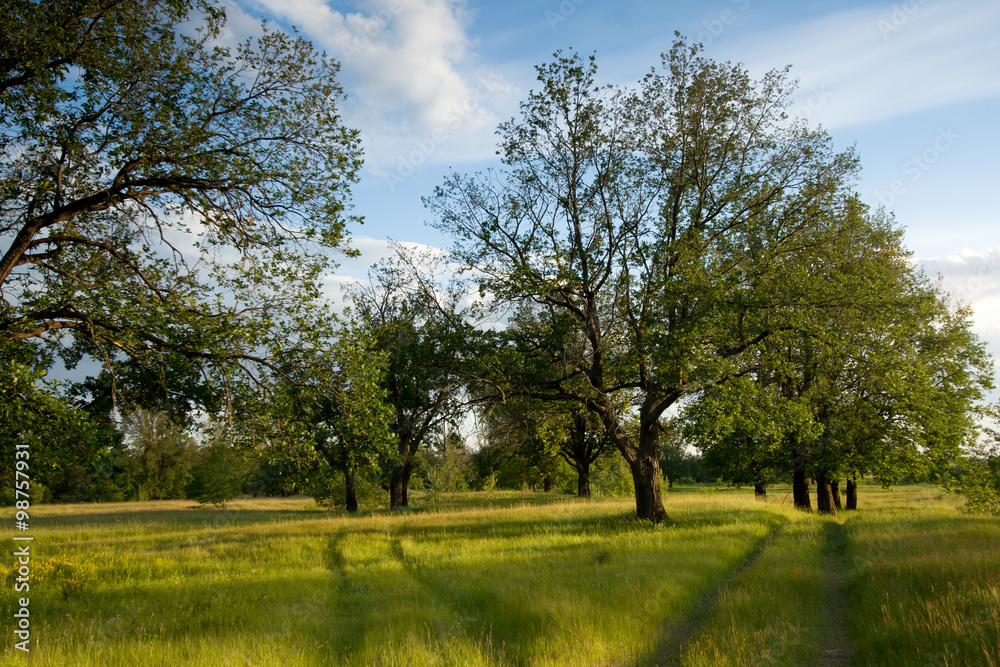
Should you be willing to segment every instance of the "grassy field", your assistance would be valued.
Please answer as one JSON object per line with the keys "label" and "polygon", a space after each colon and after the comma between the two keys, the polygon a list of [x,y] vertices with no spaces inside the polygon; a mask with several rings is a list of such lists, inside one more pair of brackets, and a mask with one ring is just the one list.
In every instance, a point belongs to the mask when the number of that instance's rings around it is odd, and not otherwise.
{"label": "grassy field", "polygon": [[[727,665],[1000,665],[1000,520],[965,514],[955,498],[923,485],[888,491],[866,486],[860,490],[861,510],[833,519],[792,511],[785,489],[772,490],[768,503],[755,501],[750,491],[675,489],[664,499],[671,520],[659,527],[633,519],[630,499],[580,501],[567,496],[516,493],[468,494],[422,503],[399,515],[377,510],[350,517],[317,509],[309,499],[237,500],[226,513],[180,501],[103,505],[39,506],[31,511],[31,663],[37,665]],[[17,608],[11,547],[2,561],[4,616],[9,624]],[[8,630],[2,664],[26,663]]]}

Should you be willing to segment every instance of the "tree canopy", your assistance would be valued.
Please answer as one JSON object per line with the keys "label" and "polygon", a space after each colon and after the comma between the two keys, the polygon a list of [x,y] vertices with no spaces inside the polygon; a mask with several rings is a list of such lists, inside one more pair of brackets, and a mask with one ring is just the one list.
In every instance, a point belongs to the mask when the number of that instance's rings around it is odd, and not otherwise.
{"label": "tree canopy", "polygon": [[[501,353],[535,361],[501,364],[493,382],[501,393],[518,393],[540,399],[576,401],[595,413],[633,473],[638,517],[658,521],[666,516],[660,496],[659,443],[660,416],[681,398],[746,369],[747,354],[774,333],[796,327],[818,300],[848,299],[824,253],[848,246],[832,240],[849,233],[848,219],[865,219],[849,187],[858,164],[853,152],[835,153],[828,136],[786,115],[794,88],[785,71],[771,72],[755,83],[741,66],[705,59],[696,47],[680,41],[634,90],[598,86],[595,59],[557,53],[554,62],[538,67],[539,88],[522,103],[520,116],[499,126],[500,151],[505,168],[476,175],[453,174],[427,201],[440,227],[455,239],[454,250],[499,310],[531,301],[550,313],[553,325],[572,327],[584,345],[578,354],[553,340],[508,337]],[[638,435],[629,436],[621,406],[638,414]]]}
{"label": "tree canopy", "polygon": [[233,373],[251,373],[272,361],[275,350],[296,344],[296,318],[307,317],[318,291],[314,281],[331,259],[327,249],[344,245],[351,187],[361,164],[360,138],[338,117],[338,66],[298,36],[270,30],[231,49],[218,42],[225,19],[222,5],[206,0],[89,0],[85,2],[17,0],[6,4],[0,23],[0,154],[0,343],[52,346],[71,367],[88,355],[117,377],[103,388],[121,392],[132,372],[142,386],[209,386],[200,398],[217,397]]}

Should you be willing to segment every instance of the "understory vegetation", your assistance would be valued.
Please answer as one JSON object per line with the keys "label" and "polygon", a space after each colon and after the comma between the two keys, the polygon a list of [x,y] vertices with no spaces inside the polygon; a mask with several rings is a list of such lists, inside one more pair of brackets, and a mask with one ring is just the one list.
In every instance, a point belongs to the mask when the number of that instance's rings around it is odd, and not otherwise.
{"label": "understory vegetation", "polygon": [[[858,511],[831,517],[794,511],[788,487],[772,487],[765,502],[748,491],[709,487],[675,487],[666,497],[672,520],[659,524],[637,520],[627,498],[579,499],[564,494],[499,491],[413,495],[407,511],[364,510],[353,516],[321,509],[308,497],[231,501],[228,512],[191,506],[190,501],[42,506],[34,509],[31,588],[32,662],[39,665],[265,665],[492,665],[999,664],[1000,656],[1000,521],[968,513],[957,498],[928,485],[905,486],[889,491],[862,482]],[[3,614],[14,612],[13,586],[3,586]],[[4,646],[3,664],[15,664],[12,646]],[[14,577],[10,564],[3,563],[5,580]]]}

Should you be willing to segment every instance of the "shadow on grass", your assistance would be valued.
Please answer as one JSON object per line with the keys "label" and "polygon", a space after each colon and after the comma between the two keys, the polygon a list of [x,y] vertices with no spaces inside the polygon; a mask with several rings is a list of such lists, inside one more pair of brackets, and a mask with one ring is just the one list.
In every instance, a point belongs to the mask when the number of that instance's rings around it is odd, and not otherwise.
{"label": "shadow on grass", "polygon": [[[583,658],[591,646],[615,646],[623,627],[633,633],[627,645],[638,645],[742,560],[761,530],[781,519],[764,508],[730,509],[677,508],[669,525],[645,523],[618,505],[582,503],[570,513],[518,510],[521,499],[510,507],[478,516],[457,514],[437,521],[342,522],[335,533],[318,523],[325,534],[296,533],[296,539],[319,541],[288,562],[280,538],[248,552],[240,545],[262,540],[263,532],[218,531],[191,537],[191,545],[219,547],[187,562],[165,575],[143,570],[128,580],[102,582],[94,594],[66,600],[51,593],[32,600],[52,646],[75,646],[107,655],[118,646],[161,640],[179,644],[218,639],[224,647],[267,642],[294,650],[319,664],[368,663],[390,657],[405,662],[407,645],[433,652],[459,644],[485,662],[523,664],[562,653],[570,664],[569,641],[582,641]],[[119,512],[48,517],[75,528],[110,525],[172,539],[175,531],[214,527],[221,512],[209,509],[172,509]],[[229,511],[236,527],[330,516],[321,509],[244,510]],[[643,606],[652,597],[659,606]]]}

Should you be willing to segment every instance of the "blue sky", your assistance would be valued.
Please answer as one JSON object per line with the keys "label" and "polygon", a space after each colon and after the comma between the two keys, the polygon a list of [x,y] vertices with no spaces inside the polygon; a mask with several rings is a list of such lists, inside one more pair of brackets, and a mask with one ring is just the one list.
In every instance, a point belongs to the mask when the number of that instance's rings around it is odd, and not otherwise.
{"label": "blue sky", "polygon": [[429,218],[421,202],[451,169],[467,172],[495,165],[495,126],[516,114],[518,103],[534,85],[534,65],[549,61],[557,48],[597,54],[600,78],[606,83],[631,84],[659,62],[659,54],[670,48],[675,30],[704,45],[708,57],[742,63],[756,76],[788,64],[801,83],[794,112],[827,129],[840,148],[856,145],[864,168],[856,189],[870,205],[884,204],[907,230],[907,245],[931,276],[942,275],[947,289],[976,308],[975,330],[1000,358],[1000,65],[1000,4],[994,0],[908,0],[904,2],[739,0],[653,2],[592,0],[565,0],[496,2],[443,0],[364,0],[349,3],[320,0],[230,0],[227,40],[255,32],[261,16],[285,28],[292,25],[342,63],[340,81],[348,97],[342,109],[346,124],[361,130],[367,161],[354,197],[355,209],[367,222],[351,232],[363,258],[343,263],[331,284],[357,277],[385,251],[385,239],[446,247],[449,241],[423,223]]}

